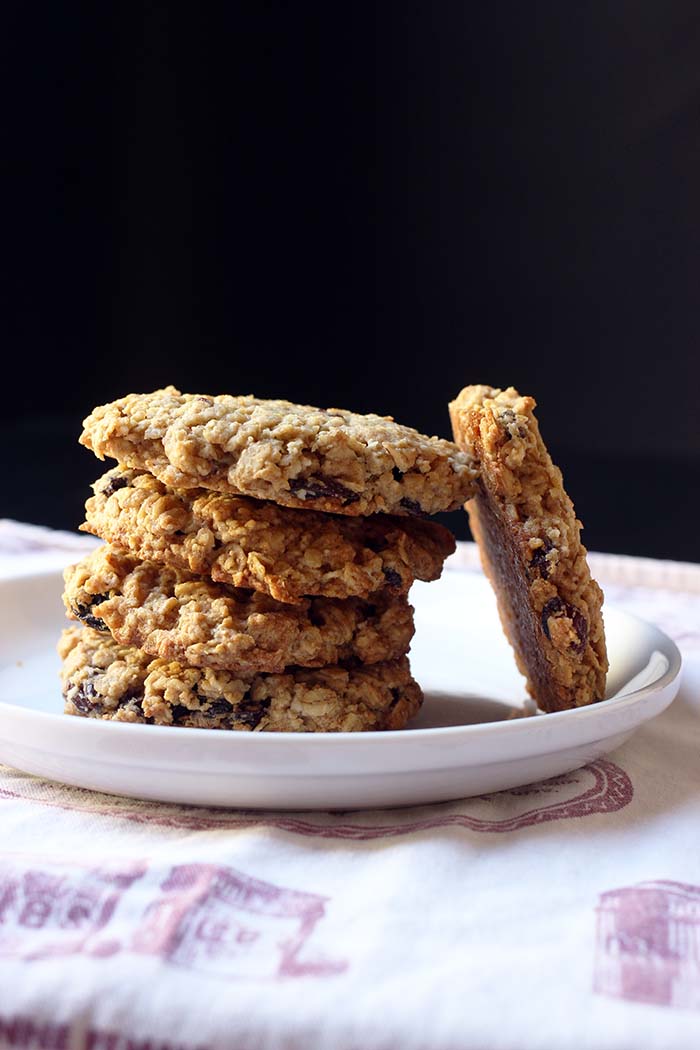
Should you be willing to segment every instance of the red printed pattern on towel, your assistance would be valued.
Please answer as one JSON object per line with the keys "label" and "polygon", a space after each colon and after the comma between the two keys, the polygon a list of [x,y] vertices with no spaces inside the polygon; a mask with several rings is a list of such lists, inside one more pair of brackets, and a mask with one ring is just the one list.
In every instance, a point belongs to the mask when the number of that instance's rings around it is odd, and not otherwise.
{"label": "red printed pattern on towel", "polygon": [[135,951],[159,955],[179,966],[205,973],[227,977],[328,976],[342,972],[348,967],[345,962],[324,960],[304,961],[299,959],[299,953],[317,923],[324,915],[324,898],[314,894],[286,889],[250,877],[232,869],[213,865],[192,864],[175,867],[161,885],[162,895],[150,905],[143,924],[137,932],[133,946]]}
{"label": "red printed pattern on towel", "polygon": [[69,787],[57,791],[54,783],[7,771],[0,781],[0,800],[25,799],[39,804],[169,828],[197,830],[269,827],[304,836],[345,839],[361,841],[452,828],[484,833],[505,833],[548,822],[616,812],[627,806],[633,798],[633,785],[627,773],[613,762],[601,759],[573,772],[522,788],[458,802],[406,810],[356,813],[351,820],[340,814],[309,813],[303,815],[185,807],[96,794]]}
{"label": "red printed pattern on towel", "polygon": [[[128,952],[160,957],[171,964],[216,977],[245,979],[335,975],[347,969],[347,962],[299,957],[318,921],[324,917],[327,898],[311,893],[279,887],[225,866],[194,864],[173,867],[159,883],[144,879],[148,872],[147,864],[89,867],[68,862],[50,865],[49,861],[27,865],[16,860],[0,864],[0,956],[32,961],[67,955],[85,954],[98,958]],[[138,894],[130,901],[129,889],[139,881]]]}
{"label": "red printed pattern on towel", "polygon": [[81,1025],[74,1029],[69,1025],[40,1020],[22,1013],[5,1016],[0,1015],[0,1047],[25,1050],[97,1050],[209,1050],[205,1044],[192,1045],[151,1038],[129,1036],[124,1033],[90,1027],[86,1032]]}
{"label": "red printed pattern on towel", "polygon": [[600,994],[633,1002],[700,1010],[700,887],[667,880],[641,882],[635,886],[611,890],[601,895],[597,908],[597,925],[594,991]]}
{"label": "red printed pattern on towel", "polygon": [[129,864],[117,866],[84,867],[66,863],[50,865],[23,867],[6,860],[0,866],[0,956],[18,956],[26,960],[43,959],[51,956],[81,953],[101,955],[110,954],[112,950],[108,942],[101,939],[125,891],[146,872],[144,864]]}

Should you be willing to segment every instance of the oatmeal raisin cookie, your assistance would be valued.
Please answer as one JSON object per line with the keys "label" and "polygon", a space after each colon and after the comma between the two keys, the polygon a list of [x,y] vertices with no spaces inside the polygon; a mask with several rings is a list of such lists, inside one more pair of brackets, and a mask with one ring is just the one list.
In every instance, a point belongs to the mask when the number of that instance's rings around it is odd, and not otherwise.
{"label": "oatmeal raisin cookie", "polygon": [[95,408],[85,420],[81,441],[101,459],[108,455],[128,467],[151,472],[171,489],[199,488],[269,500],[285,506],[351,515],[365,515],[377,512],[401,514],[429,514],[455,509],[473,494],[476,473],[471,457],[447,440],[422,435],[388,417],[358,414],[340,409],[324,410],[280,400],[263,400],[250,396],[181,394],[173,386],[147,394],[130,394],[112,403]]}
{"label": "oatmeal raisin cookie", "polygon": [[216,581],[269,594],[279,602],[296,604],[309,595],[339,598],[368,597],[379,590],[405,595],[416,578],[427,581],[438,579],[445,559],[455,548],[454,536],[443,526],[414,517],[379,515],[361,518],[297,510],[246,497],[223,495],[200,489],[170,490],[151,474],[116,466],[94,484],[94,495],[86,503],[86,523],[82,528],[140,558],[209,577]]}
{"label": "oatmeal raisin cookie", "polygon": [[484,569],[495,589],[501,619],[529,691],[543,711],[555,711],[603,700],[608,666],[601,608],[604,594],[591,577],[580,536],[581,524],[563,487],[561,471],[553,464],[541,437],[534,413],[535,399],[520,396],[514,388],[502,390],[484,386],[468,386],[449,407],[456,442],[475,459],[480,473],[476,494],[467,505],[471,530],[478,544]]}
{"label": "oatmeal raisin cookie", "polygon": [[375,600],[314,598],[297,605],[280,604],[265,594],[237,589],[152,562],[140,562],[104,545],[65,571],[64,602],[69,615],[96,630],[109,631],[119,644],[139,647],[154,656],[202,667],[243,671],[279,672],[290,666],[318,667],[351,660],[369,664],[393,660],[407,652],[414,630],[412,609],[405,598],[379,594]]}
{"label": "oatmeal raisin cookie", "polygon": [[64,631],[58,647],[63,664],[61,672],[66,714],[106,720],[171,726],[252,731],[305,732],[340,732],[401,729],[418,710],[422,700],[421,690],[411,676],[407,657],[366,667],[326,667],[315,670],[294,668],[280,674],[246,673],[195,667],[152,657],[138,649],[116,643],[112,637],[87,628],[72,627]]}

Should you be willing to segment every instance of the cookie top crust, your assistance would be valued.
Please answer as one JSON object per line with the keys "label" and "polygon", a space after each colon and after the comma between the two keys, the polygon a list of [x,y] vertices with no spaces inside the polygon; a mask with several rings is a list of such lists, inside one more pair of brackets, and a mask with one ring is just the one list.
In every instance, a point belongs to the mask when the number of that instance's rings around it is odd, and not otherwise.
{"label": "cookie top crust", "polygon": [[80,441],[102,459],[109,455],[128,467],[149,471],[171,489],[202,488],[226,494],[246,495],[287,506],[355,516],[375,513],[430,514],[455,509],[473,494],[476,472],[470,456],[445,439],[425,436],[387,417],[363,415],[340,409],[324,410],[280,400],[264,400],[249,396],[183,394],[171,387],[145,394],[131,394],[94,410],[85,420]]}
{"label": "cookie top crust", "polygon": [[557,711],[604,699],[608,664],[602,615],[603,593],[591,577],[580,535],[581,525],[563,485],[562,473],[553,463],[540,434],[534,411],[537,402],[511,387],[504,390],[487,386],[468,386],[449,407],[456,442],[474,456],[481,473],[476,495],[467,505],[472,532],[479,546],[483,566],[495,589],[504,630],[513,647],[519,668],[526,677],[528,691],[544,711]]}
{"label": "cookie top crust", "polygon": [[65,630],[57,647],[63,662],[61,672],[66,714],[109,720],[185,727],[251,731],[304,732],[343,732],[402,729],[417,712],[422,702],[422,692],[411,676],[408,658],[362,667],[326,667],[315,670],[293,668],[282,674],[241,674],[223,670],[190,667],[177,662],[152,658],[142,650],[117,644],[111,636],[87,628],[72,627]]}
{"label": "cookie top crust", "polygon": [[379,595],[376,600],[315,598],[296,605],[282,605],[265,594],[228,587],[157,563],[137,561],[105,545],[66,570],[64,601],[69,616],[96,630],[109,631],[118,643],[141,648],[151,655],[194,665],[247,672],[256,671],[279,672],[290,666],[316,667],[350,661],[370,664],[398,658],[407,652],[414,630],[412,609],[405,598]]}
{"label": "cookie top crust", "polygon": [[456,550],[452,533],[439,524],[408,516],[373,515],[364,519],[289,508],[247,497],[221,495],[201,489],[170,490],[150,473],[115,467],[93,484],[94,495],[86,503],[86,522],[82,528],[144,560],[155,561],[234,586],[270,594],[275,600],[296,605],[310,595],[339,598],[367,597],[383,589],[396,595],[405,594],[416,578],[427,581],[439,578],[445,558]]}

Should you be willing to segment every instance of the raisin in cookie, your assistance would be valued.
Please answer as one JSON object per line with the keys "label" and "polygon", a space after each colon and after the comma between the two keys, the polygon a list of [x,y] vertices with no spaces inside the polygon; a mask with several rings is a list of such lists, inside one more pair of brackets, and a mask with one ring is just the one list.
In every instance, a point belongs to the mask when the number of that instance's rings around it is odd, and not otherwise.
{"label": "raisin in cookie", "polygon": [[81,528],[145,560],[156,561],[237,587],[255,589],[285,603],[299,603],[308,595],[340,598],[368,596],[382,589],[405,595],[416,578],[429,582],[439,578],[445,558],[455,550],[454,536],[443,526],[416,518],[374,515],[366,519],[281,508],[270,502],[197,490],[170,490],[150,474],[116,466],[93,485],[95,495],[86,502],[86,522]]}
{"label": "raisin in cookie", "polygon": [[483,566],[495,589],[503,627],[514,649],[519,668],[526,677],[528,690],[543,710],[554,711],[583,705],[603,699],[608,665],[601,611],[603,593],[590,575],[573,505],[563,488],[561,472],[553,464],[540,435],[532,397],[521,397],[515,389],[499,390],[484,386],[469,386],[449,405],[454,434],[458,444],[476,458],[481,473],[476,495],[467,505],[471,530],[479,546]]}
{"label": "raisin in cookie", "polygon": [[431,514],[456,508],[473,494],[475,471],[470,457],[447,440],[427,437],[388,418],[336,409],[323,410],[279,400],[263,400],[252,397],[188,395],[170,387],[147,394],[133,394],[95,409],[85,420],[81,441],[99,457],[111,456],[127,467],[149,471],[170,488],[204,488],[226,494],[242,494],[288,506],[349,515],[367,515],[375,512]]}
{"label": "raisin in cookie", "polygon": [[152,657],[137,648],[120,645],[109,636],[87,628],[72,627],[64,631],[57,648],[63,662],[61,673],[66,713],[105,720],[198,728],[291,732],[337,732],[402,729],[422,703],[422,692],[411,676],[407,657],[366,667],[326,667],[315,670],[294,668],[282,674],[241,674],[208,668],[196,668]]}
{"label": "raisin in cookie", "polygon": [[109,631],[118,643],[140,647],[153,656],[185,662],[195,666],[244,671],[278,672],[289,666],[317,667],[352,660],[370,664],[395,659],[407,652],[414,630],[412,609],[404,597],[378,596],[372,603],[358,599],[313,598],[297,605],[284,605],[263,594],[230,587],[152,562],[140,562],[106,546],[96,550],[66,570],[64,602],[69,615],[94,629]]}

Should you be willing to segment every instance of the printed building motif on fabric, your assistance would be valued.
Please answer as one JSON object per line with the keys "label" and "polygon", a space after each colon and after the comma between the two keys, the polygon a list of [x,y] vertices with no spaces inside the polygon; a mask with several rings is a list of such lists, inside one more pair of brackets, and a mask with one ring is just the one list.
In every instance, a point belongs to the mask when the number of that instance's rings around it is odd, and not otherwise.
{"label": "printed building motif on fabric", "polygon": [[700,1010],[700,886],[661,880],[641,883],[635,886],[611,890],[601,895],[597,909],[597,927],[594,990],[600,994],[635,1002]]}
{"label": "printed building motif on fabric", "polygon": [[160,887],[163,892],[150,906],[134,942],[134,950],[160,955],[177,965],[204,973],[251,978],[279,976],[330,975],[346,969],[344,963],[302,961],[297,956],[317,923],[324,915],[324,898],[314,894],[281,888],[224,867],[197,864],[175,867]]}
{"label": "printed building motif on fabric", "polygon": [[67,863],[46,865],[37,863],[25,867],[6,859],[0,867],[0,956],[17,956],[29,960],[67,954],[110,954],[112,949],[102,938],[125,891],[146,872],[146,866],[137,864],[109,867],[81,867]]}

